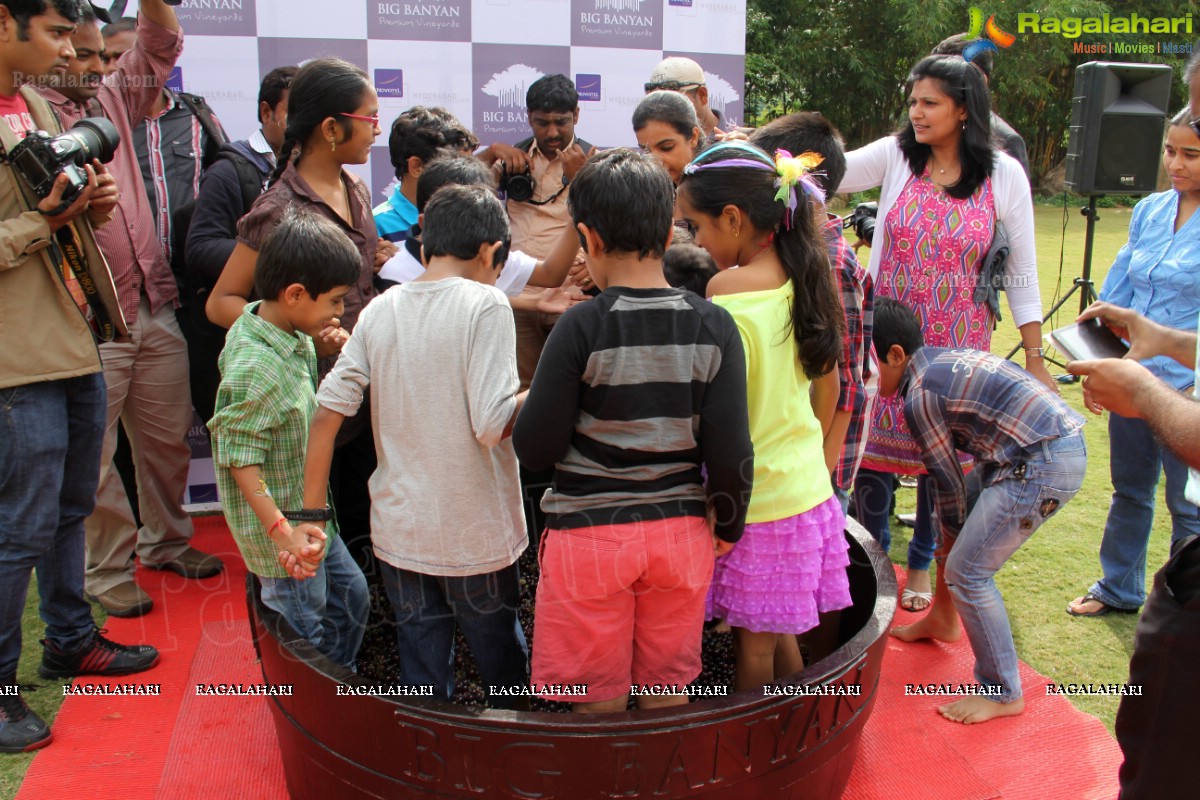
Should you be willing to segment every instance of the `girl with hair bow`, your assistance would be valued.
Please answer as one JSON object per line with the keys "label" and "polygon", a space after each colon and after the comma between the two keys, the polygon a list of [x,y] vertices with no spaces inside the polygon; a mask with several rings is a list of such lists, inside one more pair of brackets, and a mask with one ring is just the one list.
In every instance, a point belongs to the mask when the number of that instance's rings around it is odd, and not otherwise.
{"label": "girl with hair bow", "polygon": [[759,687],[804,668],[795,636],[817,626],[818,615],[851,605],[846,569],[848,561],[844,516],[832,488],[823,453],[824,433],[831,423],[839,387],[836,361],[841,352],[844,317],[834,290],[826,248],[818,232],[814,210],[806,198],[821,192],[807,172],[817,163],[811,153],[795,158],[781,150],[774,159],[749,143],[730,141],[710,147],[684,168],[677,196],[677,210],[695,234],[696,243],[710,253],[721,271],[708,284],[709,297],[732,314],[741,334],[746,356],[750,431],[755,450],[753,487],[745,532],[738,544],[717,561],[708,602],[708,617],[725,619],[734,629],[736,690]]}

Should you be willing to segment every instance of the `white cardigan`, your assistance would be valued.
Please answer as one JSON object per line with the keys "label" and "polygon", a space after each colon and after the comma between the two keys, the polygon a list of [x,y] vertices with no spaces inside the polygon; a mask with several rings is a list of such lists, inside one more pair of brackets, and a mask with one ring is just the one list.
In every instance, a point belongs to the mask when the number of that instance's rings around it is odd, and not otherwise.
{"label": "white cardigan", "polygon": [[[1029,182],[1020,164],[1004,152],[997,150],[991,178],[996,217],[1004,223],[1011,250],[1006,268],[1008,304],[1016,327],[1042,319],[1036,262],[1033,208]],[[889,136],[846,154],[847,170],[838,191],[849,193],[882,186],[868,270],[876,284],[884,238],[884,221],[912,173],[895,136]]]}

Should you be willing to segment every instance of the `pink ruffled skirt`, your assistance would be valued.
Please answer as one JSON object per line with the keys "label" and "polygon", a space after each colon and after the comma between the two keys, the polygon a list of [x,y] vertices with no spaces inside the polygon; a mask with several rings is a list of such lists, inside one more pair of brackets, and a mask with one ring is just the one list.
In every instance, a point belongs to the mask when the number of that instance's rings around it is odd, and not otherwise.
{"label": "pink ruffled skirt", "polygon": [[768,522],[747,524],[742,538],[727,555],[717,559],[706,607],[707,618],[723,619],[732,626],[758,632],[800,634],[818,625],[818,614],[846,608],[852,604],[847,575],[849,546],[844,534],[845,519],[836,496],[811,509],[789,518]]}

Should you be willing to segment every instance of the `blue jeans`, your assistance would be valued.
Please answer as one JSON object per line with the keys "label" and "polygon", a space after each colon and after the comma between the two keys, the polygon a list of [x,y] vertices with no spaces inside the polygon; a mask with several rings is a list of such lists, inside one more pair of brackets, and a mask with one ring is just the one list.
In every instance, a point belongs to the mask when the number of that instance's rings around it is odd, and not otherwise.
{"label": "blue jeans", "polygon": [[[519,571],[516,563],[491,573],[461,577],[433,576],[397,568],[381,561],[380,565],[385,589],[395,615],[400,662],[400,683],[409,686],[433,686],[434,697],[448,701],[454,692],[454,635],[456,622],[462,631],[485,687],[529,686],[528,647],[517,614],[519,603]],[[502,696],[489,699],[489,704],[501,708],[519,706],[524,698]]]}
{"label": "blue jeans", "polygon": [[1154,517],[1156,491],[1160,473],[1165,473],[1167,505],[1172,517],[1172,542],[1200,533],[1200,509],[1186,500],[1184,492],[1188,474],[1187,467],[1170,451],[1159,446],[1146,422],[1110,414],[1109,429],[1111,447],[1110,472],[1114,491],[1100,549],[1100,560],[1103,576],[1088,591],[1107,605],[1128,610],[1138,609],[1146,600],[1145,581],[1147,550]]}
{"label": "blue jeans", "polygon": [[[891,541],[890,520],[893,503],[893,481],[895,476],[891,473],[860,468],[854,484],[854,498],[857,520],[880,544],[885,551],[889,550]],[[909,570],[929,570],[936,547],[935,534],[932,518],[933,500],[928,485],[928,477],[923,475],[918,477],[917,496],[917,516],[913,534],[909,547],[907,563]]]}
{"label": "blue jeans", "polygon": [[1003,599],[995,584],[994,575],[1029,536],[1078,492],[1086,470],[1086,446],[1081,432],[1058,439],[1045,441],[1028,449],[1023,464],[989,467],[981,464],[967,476],[967,519],[945,562],[945,578],[976,658],[975,681],[985,686],[1002,687],[998,702],[1012,702],[1022,696],[1018,668],[1018,660]]}
{"label": "blue jeans", "polygon": [[259,577],[263,604],[282,615],[296,632],[309,641],[315,649],[337,663],[354,670],[357,653],[365,632],[369,610],[369,597],[366,579],[339,535],[330,540],[327,553],[314,577],[305,580]]}
{"label": "blue jeans", "polygon": [[76,378],[32,383],[0,390],[0,685],[14,684],[21,647],[21,622],[32,569],[37,569],[41,617],[46,624],[46,640],[66,653],[78,649],[94,630],[90,607],[83,595],[84,555],[84,520],[93,512],[100,469],[100,457],[106,417],[106,393],[103,375],[99,372]]}
{"label": "blue jeans", "polygon": [[843,515],[848,515],[850,502],[850,493],[846,490],[834,485],[834,496],[837,497],[839,503],[842,509]]}

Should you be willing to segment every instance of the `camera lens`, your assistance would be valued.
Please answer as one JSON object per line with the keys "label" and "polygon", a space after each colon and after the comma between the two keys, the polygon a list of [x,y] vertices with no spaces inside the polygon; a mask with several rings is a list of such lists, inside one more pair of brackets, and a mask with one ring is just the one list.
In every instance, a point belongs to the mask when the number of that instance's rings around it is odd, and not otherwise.
{"label": "camera lens", "polygon": [[508,172],[506,167],[502,175],[499,188],[505,195],[509,199],[520,202],[528,201],[533,197],[534,189],[533,181],[528,170],[513,174]]}
{"label": "camera lens", "polygon": [[80,120],[67,132],[56,138],[60,140],[69,139],[77,144],[75,160],[80,166],[89,163],[94,159],[99,159],[103,164],[111,161],[120,142],[120,135],[111,121],[102,117],[89,117]]}
{"label": "camera lens", "polygon": [[533,195],[533,183],[529,176],[521,174],[510,177],[507,187],[507,193],[509,198],[514,200],[523,202],[531,199]]}

